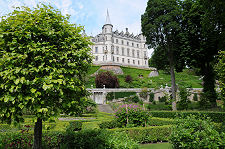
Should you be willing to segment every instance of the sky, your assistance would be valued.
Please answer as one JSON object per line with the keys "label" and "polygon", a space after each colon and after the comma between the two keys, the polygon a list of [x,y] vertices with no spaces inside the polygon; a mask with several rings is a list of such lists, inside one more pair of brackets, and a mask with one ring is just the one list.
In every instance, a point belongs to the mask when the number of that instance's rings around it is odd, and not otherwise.
{"label": "sky", "polygon": [[[84,26],[87,35],[91,35],[94,36],[100,33],[103,25],[105,24],[107,11],[108,10],[111,22],[113,26],[113,30],[119,29],[117,31],[125,31],[125,28],[128,28],[130,33],[134,33],[134,35],[141,33],[141,16],[145,11],[147,4],[147,0],[0,0],[0,16],[7,14],[15,9],[14,7],[22,6],[35,7],[38,3],[42,3],[49,4],[55,8],[61,11],[63,15],[70,14],[70,22],[73,23]],[[150,57],[152,50],[148,51]]]}

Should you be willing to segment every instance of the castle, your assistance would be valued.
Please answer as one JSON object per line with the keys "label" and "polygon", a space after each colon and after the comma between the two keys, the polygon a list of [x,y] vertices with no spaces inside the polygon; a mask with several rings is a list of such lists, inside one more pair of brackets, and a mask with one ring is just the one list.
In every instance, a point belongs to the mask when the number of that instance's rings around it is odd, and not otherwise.
{"label": "castle", "polygon": [[128,32],[128,28],[126,28],[126,32],[118,32],[118,30],[114,31],[113,30],[113,25],[111,24],[109,14],[107,10],[107,12],[106,21],[102,28],[102,33],[99,34],[94,37],[91,37],[91,41],[95,44],[91,46],[91,47],[94,58],[93,64],[100,65],[108,65],[127,66],[143,68],[148,68],[148,60],[147,51],[146,38],[141,34],[134,36],[136,35],[131,34]]}

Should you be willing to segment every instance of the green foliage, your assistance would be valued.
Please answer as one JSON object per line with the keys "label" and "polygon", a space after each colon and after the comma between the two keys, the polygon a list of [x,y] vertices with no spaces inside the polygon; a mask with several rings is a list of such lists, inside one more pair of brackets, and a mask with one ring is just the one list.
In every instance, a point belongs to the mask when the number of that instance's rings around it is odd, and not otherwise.
{"label": "green foliage", "polygon": [[150,126],[158,126],[171,125],[175,124],[175,121],[173,119],[163,118],[156,118],[154,117],[152,118],[146,123]]}
{"label": "green foliage", "polygon": [[179,91],[179,93],[180,99],[178,103],[177,108],[179,110],[185,110],[183,109],[187,110],[188,108],[188,104],[190,103],[190,99],[189,101],[188,96],[190,96],[190,94],[186,88],[179,88],[180,93]]}
{"label": "green foliage", "polygon": [[139,94],[139,96],[145,100],[147,100],[148,94],[148,88],[143,88]]}
{"label": "green foliage", "polygon": [[150,111],[150,113],[152,116],[152,117],[169,118],[173,118],[171,119],[178,117],[180,117],[182,115],[184,118],[190,115],[195,115],[201,117],[209,117],[212,121],[217,123],[222,122],[224,121],[225,113],[223,112],[207,112],[203,111],[199,112],[191,111],[184,112],[172,111]]}
{"label": "green foliage", "polygon": [[103,88],[103,85],[105,85],[105,88],[118,88],[119,86],[119,84],[117,76],[112,74],[112,73],[108,71],[107,72],[101,71],[103,72],[99,72],[96,76],[95,82],[96,88]]}
{"label": "green foliage", "polygon": [[140,101],[141,101],[137,95],[133,96],[132,96],[125,98],[125,102],[131,103],[129,102],[134,103],[140,103]]}
{"label": "green foliage", "polygon": [[159,97],[159,102],[166,102],[167,100],[166,96],[162,96],[164,97]]}
{"label": "green foliage", "polygon": [[133,140],[138,142],[139,143],[151,143],[155,142],[168,141],[168,138],[171,132],[171,126],[167,125],[169,126],[161,126],[147,127],[143,127],[125,128],[120,128],[110,129],[110,131],[124,132]]}
{"label": "green foliage", "polygon": [[81,114],[83,110],[82,109],[87,100],[86,96],[88,93],[85,88],[85,76],[92,60],[89,46],[91,43],[88,37],[80,35],[84,28],[73,24],[69,24],[69,17],[65,17],[57,10],[53,9],[53,7],[44,5],[38,5],[36,8],[32,9],[25,7],[19,8],[6,16],[1,18],[0,27],[0,80],[1,84],[0,89],[0,119],[9,123],[13,121],[18,122],[23,121],[22,112],[24,108],[31,111],[37,117],[45,120],[62,112],[69,114]]}
{"label": "green foliage", "polygon": [[126,105],[121,105],[115,112],[115,116],[118,123],[123,126],[126,126],[127,124],[135,126],[144,126],[150,117],[149,113],[148,112],[143,110],[142,108],[137,105],[129,104],[124,104]]}
{"label": "green foliage", "polygon": [[67,132],[76,131],[80,131],[82,128],[82,122],[80,121],[71,121],[69,125],[66,129]]}
{"label": "green foliage", "polygon": [[199,94],[195,93],[194,92],[193,101],[198,101],[198,95]]}
{"label": "green foliage", "polygon": [[86,130],[80,131],[76,133],[73,132],[65,134],[64,139],[61,144],[64,148],[83,149],[121,149],[119,148],[126,149],[136,149],[137,147],[137,143],[129,138],[125,133],[119,132],[108,132],[110,131],[100,129],[100,130],[95,129],[93,130]]}
{"label": "green foliage", "polygon": [[211,107],[211,104],[208,98],[210,97],[215,98],[211,96],[215,96],[213,94],[212,95],[210,91],[206,92],[202,92],[200,95],[200,99],[199,104],[201,105],[201,109],[207,109]]}
{"label": "green foliage", "polygon": [[160,103],[156,103],[154,100],[152,104],[150,102],[147,106],[147,109],[151,111],[155,111],[159,110],[157,111],[166,110],[172,110],[172,109],[171,105],[166,105],[166,104],[162,102]]}
{"label": "green foliage", "polygon": [[216,66],[217,74],[219,78],[220,82],[220,86],[221,90],[220,94],[222,99],[224,102],[224,109],[225,107],[225,51],[221,51],[220,54],[218,64]]}
{"label": "green foliage", "polygon": [[149,102],[153,102],[154,100],[154,93],[151,92],[149,95]]}
{"label": "green foliage", "polygon": [[182,148],[224,148],[225,146],[225,140],[224,142],[225,133],[221,134],[215,130],[215,126],[213,125],[209,119],[203,119],[203,120],[196,117],[196,116],[191,115],[186,117],[186,119],[179,119],[177,120],[177,124],[172,127],[172,131],[171,135],[169,139],[175,149]]}
{"label": "green foliage", "polygon": [[99,128],[103,129],[107,129],[105,128],[110,129],[120,127],[121,127],[123,126],[119,123],[117,122],[119,121],[113,120],[109,121],[106,121],[99,124]]}

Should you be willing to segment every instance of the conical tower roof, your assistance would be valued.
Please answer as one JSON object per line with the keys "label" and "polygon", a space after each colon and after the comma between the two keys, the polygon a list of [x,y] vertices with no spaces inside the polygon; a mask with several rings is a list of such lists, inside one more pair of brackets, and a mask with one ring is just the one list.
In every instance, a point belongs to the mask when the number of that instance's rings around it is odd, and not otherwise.
{"label": "conical tower roof", "polygon": [[107,14],[105,24],[111,24],[110,18],[109,15],[108,8],[107,10]]}

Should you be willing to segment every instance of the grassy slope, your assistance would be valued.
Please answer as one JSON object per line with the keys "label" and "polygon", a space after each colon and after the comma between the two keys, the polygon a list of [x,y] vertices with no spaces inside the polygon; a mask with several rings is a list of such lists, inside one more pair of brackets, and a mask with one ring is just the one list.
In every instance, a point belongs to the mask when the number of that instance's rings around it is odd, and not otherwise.
{"label": "grassy slope", "polygon": [[[171,86],[171,82],[170,75],[168,74],[163,73],[163,71],[159,71],[159,76],[150,78],[148,78],[148,76],[150,72],[150,70],[140,69],[125,67],[121,67],[124,73],[124,75],[120,75],[118,76],[121,88],[141,88],[145,87],[152,88],[158,88],[162,85],[165,86],[165,84],[168,84],[168,86]],[[187,70],[184,70],[184,72],[174,74],[176,75],[176,82],[177,84],[182,86],[196,88],[200,88],[202,87],[201,82],[203,81],[199,80],[199,76],[196,76],[192,74]],[[97,71],[100,67],[98,66],[92,66],[89,71],[88,74],[87,80],[86,87],[91,87],[91,85],[95,86],[95,77],[90,75]],[[124,81],[126,76],[126,75],[130,75],[133,79],[132,83],[127,83]],[[139,78],[139,75],[143,75],[143,78]]]}

